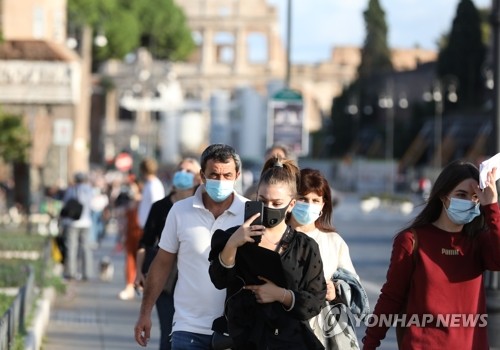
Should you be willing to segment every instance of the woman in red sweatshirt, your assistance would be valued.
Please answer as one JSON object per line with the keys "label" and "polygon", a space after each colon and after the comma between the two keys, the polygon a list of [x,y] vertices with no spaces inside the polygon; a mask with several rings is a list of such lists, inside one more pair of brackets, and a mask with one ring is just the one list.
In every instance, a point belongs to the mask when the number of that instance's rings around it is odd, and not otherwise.
{"label": "woman in red sweatshirt", "polygon": [[426,205],[408,228],[404,229],[395,237],[386,282],[382,288],[372,316],[367,325],[363,349],[368,350],[378,348],[392,321],[396,321],[403,335],[398,341],[401,349],[450,349],[479,350],[488,349],[487,322],[483,276],[484,270],[500,270],[500,214],[496,184],[496,168],[487,174],[486,186],[483,191],[478,187],[479,171],[472,163],[455,161],[445,167],[434,184]]}

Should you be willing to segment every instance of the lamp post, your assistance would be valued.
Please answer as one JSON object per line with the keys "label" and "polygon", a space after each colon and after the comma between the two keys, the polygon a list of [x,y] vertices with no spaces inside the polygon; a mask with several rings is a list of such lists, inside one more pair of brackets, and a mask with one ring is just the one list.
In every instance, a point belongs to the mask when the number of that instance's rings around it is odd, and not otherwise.
{"label": "lamp post", "polygon": [[286,60],[286,71],[285,84],[285,88],[290,88],[291,70],[291,35],[292,37],[291,31],[292,9],[292,0],[288,0],[287,3],[287,37]]}
{"label": "lamp post", "polygon": [[434,154],[433,165],[436,169],[440,169],[443,163],[442,156],[442,145],[443,123],[442,121],[445,107],[445,103],[456,103],[458,100],[457,90],[458,84],[456,77],[448,75],[440,80],[437,80],[433,83],[431,91],[424,93],[423,98],[426,102],[433,102],[434,106]]}
{"label": "lamp post", "polygon": [[385,128],[386,132],[385,141],[385,159],[386,163],[389,168],[389,181],[386,181],[387,189],[388,193],[392,194],[394,190],[394,171],[392,167],[392,164],[394,152],[394,105],[393,101],[392,94],[388,93],[383,95],[379,98],[378,103],[379,107],[386,110],[385,119]]}
{"label": "lamp post", "polygon": [[355,98],[351,98],[346,108],[346,112],[351,118],[352,127],[351,132],[352,143],[351,148],[354,153],[356,150],[356,146],[357,136],[359,124],[359,117],[360,119],[359,112],[358,103],[356,99]]}
{"label": "lamp post", "polygon": [[441,84],[438,80],[435,85],[432,93],[432,97],[435,104],[435,132],[434,136],[435,152],[435,164],[436,169],[440,169],[442,165],[442,148],[441,150],[442,142],[442,126],[443,104],[443,96],[442,91]]}
{"label": "lamp post", "polygon": [[395,126],[395,112],[397,107],[402,110],[408,108],[409,104],[405,92],[400,92],[395,101],[394,98],[394,82],[392,76],[387,82],[386,93],[380,96],[378,102],[379,107],[386,110],[385,119],[385,129],[386,133],[385,142],[385,159],[388,166],[390,168],[389,173],[389,181],[386,181],[387,189],[390,194],[394,193],[395,177],[394,156]]}
{"label": "lamp post", "polygon": [[390,161],[393,159],[394,137],[394,103],[391,95],[386,94],[381,96],[378,101],[378,104],[380,108],[387,110],[385,117],[385,128],[386,132],[385,145],[385,157],[386,161]]}

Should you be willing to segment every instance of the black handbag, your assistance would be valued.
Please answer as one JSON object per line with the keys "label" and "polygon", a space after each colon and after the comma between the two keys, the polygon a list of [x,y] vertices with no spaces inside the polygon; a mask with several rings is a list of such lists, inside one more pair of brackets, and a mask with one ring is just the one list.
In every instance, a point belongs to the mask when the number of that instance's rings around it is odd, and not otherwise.
{"label": "black handbag", "polygon": [[60,216],[64,218],[68,218],[73,220],[77,220],[80,219],[83,209],[83,205],[75,198],[71,198],[66,202],[61,210]]}
{"label": "black handbag", "polygon": [[225,316],[221,316],[213,321],[212,328],[213,332],[211,340],[211,350],[224,350],[231,349],[234,344],[232,338],[229,336],[227,328],[227,321]]}

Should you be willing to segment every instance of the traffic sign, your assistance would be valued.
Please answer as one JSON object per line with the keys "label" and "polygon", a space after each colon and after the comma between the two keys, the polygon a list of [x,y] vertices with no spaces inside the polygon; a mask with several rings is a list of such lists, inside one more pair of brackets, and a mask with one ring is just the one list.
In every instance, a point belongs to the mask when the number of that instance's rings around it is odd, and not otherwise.
{"label": "traffic sign", "polygon": [[132,156],[129,153],[123,152],[119,154],[118,154],[115,159],[115,166],[118,170],[123,172],[127,172],[132,168],[133,162]]}
{"label": "traffic sign", "polygon": [[268,128],[267,147],[277,143],[286,145],[294,154],[303,156],[308,154],[308,135],[305,127],[304,116],[304,108],[302,95],[296,91],[288,89],[283,89],[274,94],[268,104]]}
{"label": "traffic sign", "polygon": [[71,144],[73,137],[73,124],[72,120],[68,119],[55,119],[53,125],[54,128],[53,133],[53,144],[57,146],[68,146]]}

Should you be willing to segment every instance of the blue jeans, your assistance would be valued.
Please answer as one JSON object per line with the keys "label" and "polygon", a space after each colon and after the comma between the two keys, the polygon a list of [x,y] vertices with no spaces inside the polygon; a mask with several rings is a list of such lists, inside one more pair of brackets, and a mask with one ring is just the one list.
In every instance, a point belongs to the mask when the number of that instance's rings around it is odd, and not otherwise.
{"label": "blue jeans", "polygon": [[182,331],[175,331],[172,335],[172,350],[183,350],[187,349],[192,350],[211,350],[211,341],[212,335],[207,335],[188,332]]}
{"label": "blue jeans", "polygon": [[102,211],[97,212],[95,211],[91,211],[91,216],[92,222],[90,239],[90,243],[93,244],[98,243],[102,240],[104,231],[104,223],[102,219],[102,215],[103,215]]}
{"label": "blue jeans", "polygon": [[160,326],[160,350],[170,350],[171,348],[170,334],[172,331],[172,326],[174,311],[174,307],[173,296],[169,294],[164,291],[162,291],[160,295],[156,301],[156,307],[158,315]]}

